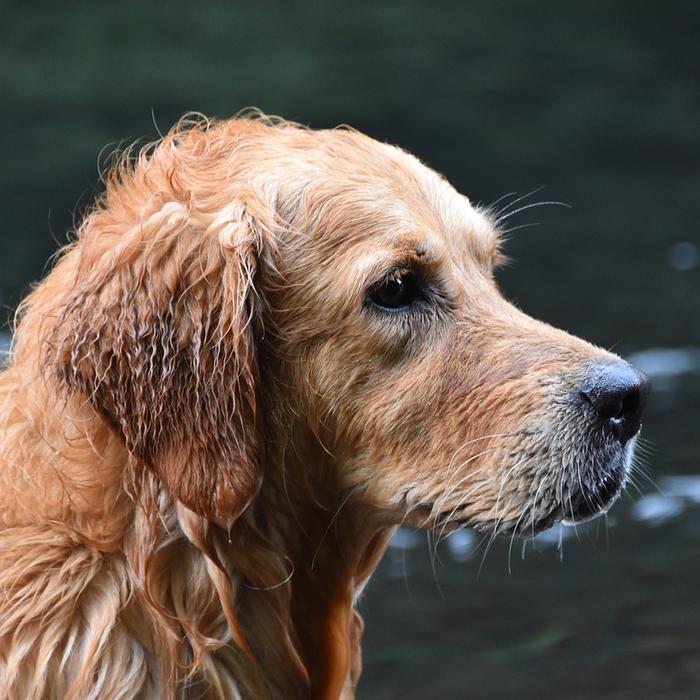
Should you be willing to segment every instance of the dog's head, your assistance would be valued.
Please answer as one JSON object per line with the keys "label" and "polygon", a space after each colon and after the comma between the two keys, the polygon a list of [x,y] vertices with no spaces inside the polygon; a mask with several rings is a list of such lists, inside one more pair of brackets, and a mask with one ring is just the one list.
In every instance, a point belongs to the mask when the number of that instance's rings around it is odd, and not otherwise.
{"label": "dog's head", "polygon": [[71,296],[63,301],[51,345],[51,361],[63,383],[87,396],[137,455],[153,468],[186,505],[211,519],[229,520],[249,503],[260,483],[263,461],[267,479],[284,466],[269,461],[284,457],[273,448],[289,437],[285,416],[321,446],[337,482],[390,516],[435,524],[462,523],[498,531],[531,532],[560,519],[582,520],[606,509],[625,485],[648,386],[647,379],[619,358],[525,315],[502,297],[493,275],[501,260],[498,226],[446,181],[407,153],[349,130],[317,131],[238,120],[172,134],[109,184],[104,206],[89,218],[73,251],[78,272]]}

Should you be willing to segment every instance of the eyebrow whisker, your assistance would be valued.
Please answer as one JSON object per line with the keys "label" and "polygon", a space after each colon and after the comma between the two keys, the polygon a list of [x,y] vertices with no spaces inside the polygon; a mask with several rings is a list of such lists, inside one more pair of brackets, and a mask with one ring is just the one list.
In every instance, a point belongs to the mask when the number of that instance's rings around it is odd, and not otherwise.
{"label": "eyebrow whisker", "polygon": [[[518,194],[517,192],[513,191],[514,192],[509,192],[501,195],[495,200],[489,204],[483,207],[487,211],[491,211],[495,208],[498,203],[502,201],[508,197],[514,196]],[[510,203],[507,205],[510,206]],[[481,205],[478,206],[481,208]]]}
{"label": "eyebrow whisker", "polygon": [[543,201],[529,204],[518,208],[504,215],[499,216],[495,220],[495,224],[497,225],[515,215],[521,212],[529,209],[548,205],[565,207],[571,209],[571,205],[558,201]]}
{"label": "eyebrow whisker", "polygon": [[[518,197],[509,202],[502,208],[496,213],[498,217],[502,216],[506,212],[512,207],[518,203],[540,192],[545,189],[545,185],[543,185]],[[502,200],[505,197],[500,197],[502,198],[497,199],[491,207],[493,207],[497,202]],[[516,192],[511,194],[517,194]]]}

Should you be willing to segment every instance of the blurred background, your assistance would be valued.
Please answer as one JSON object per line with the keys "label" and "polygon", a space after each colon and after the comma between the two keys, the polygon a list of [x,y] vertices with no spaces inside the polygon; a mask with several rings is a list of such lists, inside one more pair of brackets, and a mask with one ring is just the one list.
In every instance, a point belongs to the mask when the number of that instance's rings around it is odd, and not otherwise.
{"label": "blurred background", "polygon": [[700,3],[601,1],[569,3],[475,0],[468,2],[385,0],[370,2],[225,3],[172,0],[161,3],[0,3],[0,145],[0,299],[6,319],[98,191],[98,160],[138,138],[153,140],[187,110],[226,117],[251,104],[316,128],[348,123],[378,139],[402,145],[442,173],[474,201],[486,204],[506,194],[545,188],[521,204],[555,198],[572,206],[531,208],[512,217],[509,224],[541,224],[513,232],[506,251],[516,262],[499,275],[503,288],[525,311],[627,356],[650,375],[655,385],[644,431],[648,478],[641,474],[606,519],[583,527],[552,530],[529,542],[496,542],[490,549],[470,531],[459,532],[440,547],[434,561],[423,533],[400,531],[361,604],[367,622],[360,698],[603,699],[697,697],[700,680],[700,207]]}

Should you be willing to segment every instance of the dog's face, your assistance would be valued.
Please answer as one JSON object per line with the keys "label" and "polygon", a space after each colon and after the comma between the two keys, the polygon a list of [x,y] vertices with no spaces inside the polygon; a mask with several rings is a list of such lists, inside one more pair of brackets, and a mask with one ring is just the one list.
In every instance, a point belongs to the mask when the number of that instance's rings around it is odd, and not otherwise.
{"label": "dog's face", "polygon": [[284,160],[293,184],[276,188],[279,210],[289,225],[279,248],[280,269],[287,283],[283,294],[272,295],[283,356],[291,358],[289,375],[300,402],[298,412],[309,417],[324,436],[347,485],[359,489],[375,504],[421,525],[446,526],[462,524],[504,532],[532,533],[559,520],[583,520],[605,510],[625,485],[648,384],[643,376],[617,357],[525,315],[502,298],[493,275],[501,260],[498,227],[437,174],[409,155],[356,134],[338,131],[295,135],[296,157]]}
{"label": "dog's face", "polygon": [[464,524],[500,531],[533,532],[559,519],[582,520],[607,508],[625,484],[648,384],[642,375],[616,357],[525,315],[501,297],[493,274],[501,259],[497,226],[444,180],[408,154],[346,129],[317,132],[233,120],[208,129],[172,133],[132,171],[113,177],[103,207],[84,222],[79,241],[56,272],[78,281],[66,298],[49,299],[44,316],[56,319],[46,363],[64,385],[85,395],[138,457],[191,509],[213,520],[230,523],[252,502],[262,480],[261,460],[289,438],[292,420],[328,459],[336,473],[322,475],[393,518],[437,527]]}

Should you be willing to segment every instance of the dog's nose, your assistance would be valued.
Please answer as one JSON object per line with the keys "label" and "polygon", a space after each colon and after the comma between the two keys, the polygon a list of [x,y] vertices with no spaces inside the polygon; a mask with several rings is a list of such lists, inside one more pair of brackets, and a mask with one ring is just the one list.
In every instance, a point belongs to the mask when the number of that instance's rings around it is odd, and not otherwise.
{"label": "dog's nose", "polygon": [[581,395],[584,400],[592,405],[596,412],[598,420],[604,425],[608,426],[623,445],[638,432],[641,422],[641,417],[650,389],[650,382],[644,374],[625,362],[618,362],[596,365],[588,374],[581,389]]}

